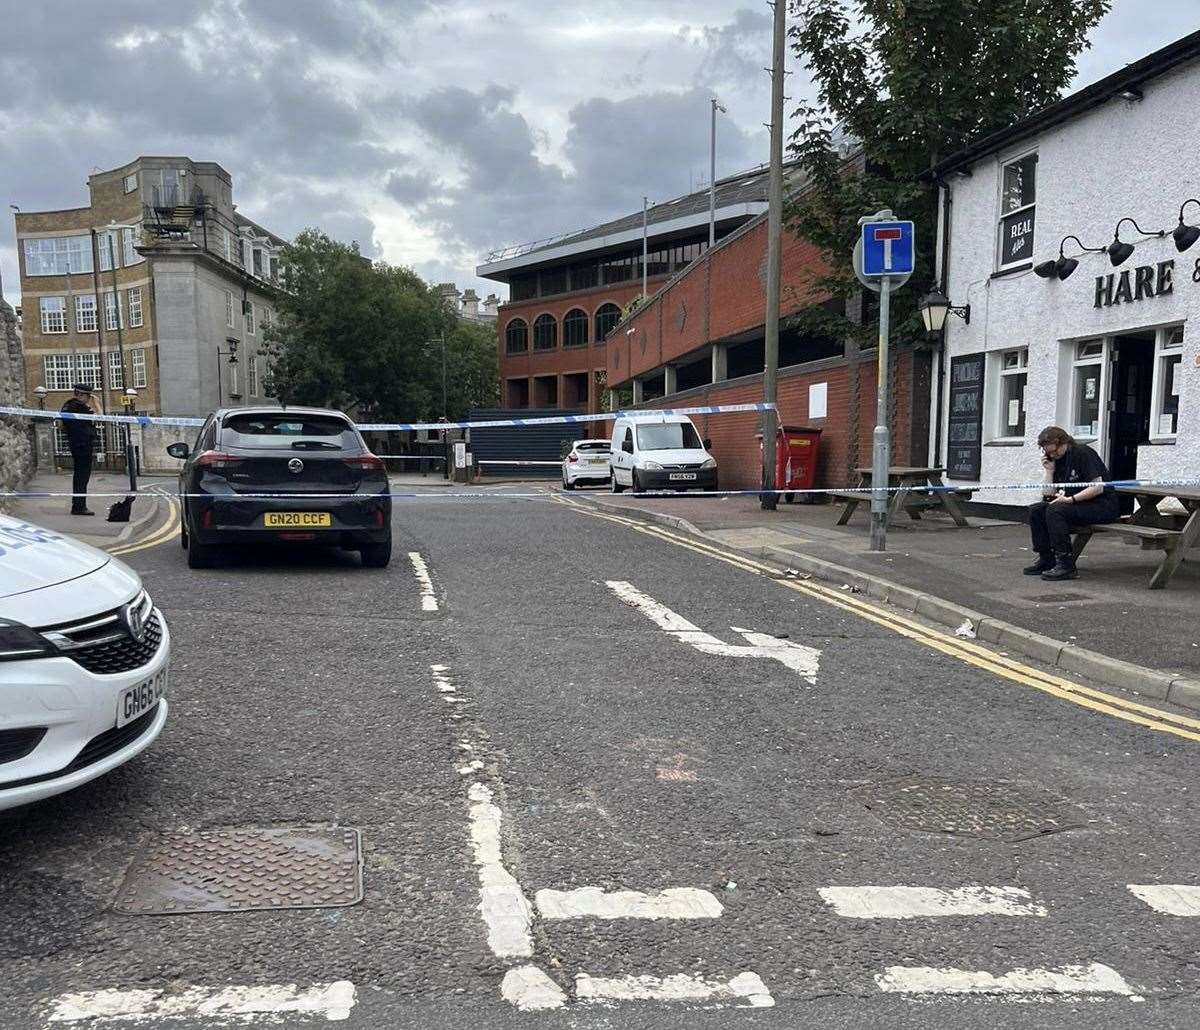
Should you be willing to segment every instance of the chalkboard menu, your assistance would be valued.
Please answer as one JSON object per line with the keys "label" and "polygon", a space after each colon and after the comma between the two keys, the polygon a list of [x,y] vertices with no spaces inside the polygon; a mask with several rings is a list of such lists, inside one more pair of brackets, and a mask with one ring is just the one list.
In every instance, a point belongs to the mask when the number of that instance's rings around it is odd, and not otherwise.
{"label": "chalkboard menu", "polygon": [[981,444],[985,357],[983,353],[952,357],[950,372],[947,467],[948,478],[978,481],[981,469]]}

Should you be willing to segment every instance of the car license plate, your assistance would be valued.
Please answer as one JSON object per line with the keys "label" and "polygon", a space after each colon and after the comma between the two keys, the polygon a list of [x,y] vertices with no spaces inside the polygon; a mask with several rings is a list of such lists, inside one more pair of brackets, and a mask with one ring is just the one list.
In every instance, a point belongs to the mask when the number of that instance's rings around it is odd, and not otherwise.
{"label": "car license plate", "polygon": [[331,514],[327,512],[268,512],[263,515],[265,528],[305,528],[331,528]]}
{"label": "car license plate", "polygon": [[669,473],[669,481],[695,481],[697,477],[696,473],[692,472],[693,473]]}
{"label": "car license plate", "polygon": [[122,691],[118,700],[116,727],[120,728],[148,712],[166,694],[168,679],[168,671],[166,666],[152,677]]}
{"label": "car license plate", "polygon": [[588,460],[588,464],[592,465],[596,465],[600,466],[608,464],[608,459],[600,458],[594,458]]}

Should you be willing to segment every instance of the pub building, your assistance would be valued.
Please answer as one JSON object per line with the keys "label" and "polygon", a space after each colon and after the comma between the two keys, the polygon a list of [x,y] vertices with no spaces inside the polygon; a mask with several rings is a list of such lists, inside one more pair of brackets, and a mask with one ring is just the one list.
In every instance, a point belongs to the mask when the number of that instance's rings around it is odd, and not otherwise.
{"label": "pub building", "polygon": [[[1042,472],[1035,438],[1043,426],[1058,425],[1100,453],[1115,479],[1200,479],[1200,165],[1195,158],[1200,132],[1200,32],[1187,36],[1005,129],[979,139],[938,165],[931,173],[941,188],[936,260],[939,280],[950,305],[931,413],[931,452],[959,485],[1040,483]],[[1024,506],[1039,498],[1037,490],[979,490],[975,502]]]}

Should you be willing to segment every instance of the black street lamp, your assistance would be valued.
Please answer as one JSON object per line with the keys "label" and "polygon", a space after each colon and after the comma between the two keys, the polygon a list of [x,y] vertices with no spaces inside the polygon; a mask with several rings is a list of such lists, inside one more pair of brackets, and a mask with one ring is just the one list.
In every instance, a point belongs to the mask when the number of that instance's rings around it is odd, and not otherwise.
{"label": "black street lamp", "polygon": [[944,294],[936,289],[921,298],[918,303],[918,308],[927,332],[936,333],[943,331],[948,314],[953,314],[962,319],[968,326],[970,322],[970,305],[954,306]]}

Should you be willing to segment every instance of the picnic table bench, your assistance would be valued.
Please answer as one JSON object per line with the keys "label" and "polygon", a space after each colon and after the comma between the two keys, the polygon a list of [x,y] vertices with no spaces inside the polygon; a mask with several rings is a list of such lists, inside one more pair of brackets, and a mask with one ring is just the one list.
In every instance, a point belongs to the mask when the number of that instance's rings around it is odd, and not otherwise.
{"label": "picnic table bench", "polygon": [[[913,521],[921,520],[921,511],[936,508],[945,510],[959,528],[969,525],[958,501],[971,499],[971,489],[946,489],[942,476],[944,468],[896,466],[888,469],[888,486],[896,489],[890,491],[887,516],[889,526],[903,509]],[[830,493],[831,498],[845,503],[836,525],[847,525],[859,504],[870,503],[872,468],[861,467],[856,470],[860,481],[858,487]]]}
{"label": "picnic table bench", "polygon": [[[1078,558],[1094,534],[1115,534],[1129,544],[1140,546],[1144,550],[1163,550],[1163,556],[1150,579],[1149,589],[1162,589],[1166,587],[1177,568],[1183,562],[1187,549],[1200,544],[1200,488],[1190,487],[1127,486],[1115,488],[1118,493],[1136,498],[1138,506],[1132,515],[1123,517],[1119,522],[1081,527],[1077,530],[1073,546],[1073,555]],[[1175,497],[1185,508],[1184,515],[1159,511],[1159,504],[1168,497]]]}

